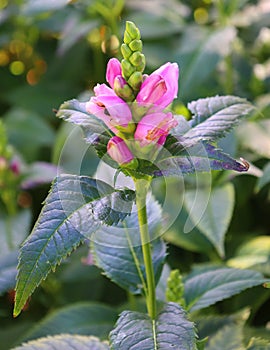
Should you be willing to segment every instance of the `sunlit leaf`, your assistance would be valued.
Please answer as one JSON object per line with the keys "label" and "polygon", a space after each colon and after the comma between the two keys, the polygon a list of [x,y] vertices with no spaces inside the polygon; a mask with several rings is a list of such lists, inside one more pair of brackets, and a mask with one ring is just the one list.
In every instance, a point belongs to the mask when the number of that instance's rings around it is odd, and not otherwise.
{"label": "sunlit leaf", "polygon": [[115,329],[110,334],[111,345],[113,350],[117,350],[132,349],[136,350],[149,349],[154,349],[167,350],[174,347],[183,350],[195,350],[196,335],[193,323],[187,320],[184,310],[178,305],[174,303],[167,303],[159,313],[155,321],[152,321],[150,317],[146,314],[137,312],[127,311],[122,312],[118,320]]}

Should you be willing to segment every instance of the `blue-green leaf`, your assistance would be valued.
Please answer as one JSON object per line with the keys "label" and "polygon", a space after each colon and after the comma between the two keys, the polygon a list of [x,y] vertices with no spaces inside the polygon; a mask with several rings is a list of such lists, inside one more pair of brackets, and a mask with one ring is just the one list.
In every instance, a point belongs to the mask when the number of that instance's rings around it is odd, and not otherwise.
{"label": "blue-green leaf", "polygon": [[[141,244],[140,239],[138,222],[136,209],[130,216],[126,218],[124,222],[118,224],[117,226],[103,227],[92,237],[91,243],[92,251],[94,255],[96,265],[103,269],[107,277],[108,277],[123,288],[133,293],[141,293],[145,283],[145,270]],[[152,256],[156,280],[156,283],[159,278],[166,255],[166,247],[164,241],[158,238],[159,227],[162,222],[161,206],[153,199],[148,201],[148,219],[149,231],[152,243]]]}
{"label": "blue-green leaf", "polygon": [[52,270],[83,241],[88,238],[103,225],[109,225],[116,224],[127,216],[131,210],[134,198],[134,192],[130,190],[116,190],[104,182],[83,176],[67,175],[57,177],[52,186],[51,191],[46,200],[43,209],[31,234],[25,242],[21,250],[20,255],[18,279],[16,287],[16,297],[15,302],[14,315],[18,315],[28,298],[34,290],[47,275]]}
{"label": "blue-green leaf", "polygon": [[258,179],[256,186],[255,191],[258,192],[266,185],[270,183],[270,162],[264,167],[263,171],[263,175]]}
{"label": "blue-green leaf", "polygon": [[31,341],[13,349],[14,350],[35,350],[39,349],[46,350],[58,349],[73,350],[91,349],[92,350],[109,350],[109,346],[105,342],[101,342],[98,338],[91,336],[72,335],[68,334],[63,334],[52,337],[41,338],[37,340]]}
{"label": "blue-green leaf", "polygon": [[110,334],[111,348],[114,350],[126,350],[130,349],[135,350],[149,349],[154,350],[167,350],[171,348],[186,350],[192,350],[196,349],[196,335],[193,323],[187,320],[185,312],[180,306],[174,303],[167,303],[159,313],[157,317],[154,321],[146,314],[137,312],[127,311],[122,312],[118,320],[115,328]]}
{"label": "blue-green leaf", "polygon": [[187,307],[192,311],[198,310],[209,306],[217,302],[235,295],[248,288],[255,286],[261,285],[267,281],[260,272],[249,270],[245,270],[222,267],[217,267],[212,269],[206,269],[206,271],[202,271],[195,274],[191,274],[186,278],[185,283],[184,294]]}

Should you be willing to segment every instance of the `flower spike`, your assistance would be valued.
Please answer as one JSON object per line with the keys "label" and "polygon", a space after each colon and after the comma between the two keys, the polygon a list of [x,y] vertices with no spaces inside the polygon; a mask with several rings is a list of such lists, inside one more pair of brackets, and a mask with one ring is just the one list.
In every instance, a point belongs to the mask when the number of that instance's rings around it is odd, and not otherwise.
{"label": "flower spike", "polygon": [[135,93],[139,91],[141,84],[143,80],[143,73],[145,66],[145,57],[142,53],[142,42],[140,39],[140,31],[133,22],[127,21],[126,24],[126,29],[124,35],[124,42],[121,47],[121,51],[123,56],[123,59],[121,63],[122,70],[122,74],[124,78],[128,83],[134,91]]}

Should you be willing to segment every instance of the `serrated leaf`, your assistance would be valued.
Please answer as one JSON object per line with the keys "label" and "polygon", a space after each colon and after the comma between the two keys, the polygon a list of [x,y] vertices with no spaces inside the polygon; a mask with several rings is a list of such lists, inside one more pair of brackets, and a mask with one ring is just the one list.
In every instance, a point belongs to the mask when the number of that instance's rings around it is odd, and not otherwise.
{"label": "serrated leaf", "polygon": [[83,335],[93,335],[103,339],[108,337],[109,332],[112,328],[117,318],[117,311],[105,305],[94,303],[85,303],[77,303],[60,308],[62,309],[55,310],[39,322],[23,337],[22,341],[27,341],[49,335],[53,335],[65,333]]}
{"label": "serrated leaf", "polygon": [[207,237],[217,250],[220,256],[224,257],[224,243],[225,235],[231,220],[234,206],[234,188],[232,184],[228,183],[220,187],[213,188],[209,194],[209,190],[201,189],[186,191],[184,201],[187,211],[190,215],[191,223],[187,223],[184,231],[189,232],[190,228],[195,226]]}
{"label": "serrated leaf", "polygon": [[15,288],[15,279],[17,272],[18,251],[14,251],[7,254],[0,256],[0,295],[10,290]]}
{"label": "serrated leaf", "polygon": [[20,252],[19,271],[17,279],[14,315],[18,315],[28,298],[34,290],[47,275],[51,271],[84,240],[89,237],[104,224],[109,225],[116,224],[130,213],[134,198],[134,192],[130,190],[116,190],[104,182],[82,176],[68,175],[58,176],[52,185],[51,191],[46,200],[43,208],[35,226],[32,232],[23,245]]}
{"label": "serrated leaf", "polygon": [[194,275],[187,276],[184,286],[184,295],[188,309],[192,311],[198,310],[214,304],[217,302],[235,295],[248,288],[261,285],[269,280],[264,279],[262,274],[257,271],[236,269],[224,267],[199,272]]}
{"label": "serrated leaf", "polygon": [[242,332],[243,332],[242,326],[238,325],[234,325],[230,326],[226,326],[224,327],[214,335],[210,338],[209,342],[204,350],[245,350],[244,346],[243,345],[243,336]]}
{"label": "serrated leaf", "polygon": [[58,349],[73,350],[109,350],[109,346],[105,343],[101,342],[98,338],[90,336],[73,335],[67,334],[63,334],[52,337],[41,338],[35,341],[31,341],[13,349],[14,350],[35,350],[39,349],[46,350]]}
{"label": "serrated leaf", "polygon": [[249,166],[238,162],[212,145],[204,142],[199,142],[193,146],[185,148],[185,140],[177,141],[175,139],[175,142],[168,145],[164,154],[166,156],[161,155],[161,159],[156,160],[154,167],[144,167],[142,171],[146,173],[153,174],[156,176],[181,176],[187,174],[199,172],[209,172],[212,170],[233,170],[241,172],[247,171]]}
{"label": "serrated leaf", "polygon": [[205,140],[210,140],[212,141],[224,136],[226,132],[230,131],[239,121],[243,117],[248,115],[254,108],[248,101],[242,98],[234,96],[216,96],[214,97],[205,98],[190,102],[188,106],[193,115],[191,122],[190,120],[191,129],[184,134],[183,138],[188,141],[194,143]]}
{"label": "serrated leaf", "polygon": [[146,314],[137,312],[127,311],[122,312],[118,320],[115,328],[110,334],[111,348],[115,350],[126,350],[130,349],[137,350],[147,349],[156,350],[167,350],[170,348],[174,348],[180,350],[194,350],[196,345],[196,335],[193,323],[187,320],[185,312],[180,306],[174,303],[167,303],[159,313],[155,321],[152,321],[150,317]]}
{"label": "serrated leaf", "polygon": [[[135,209],[130,216],[126,218],[124,222],[112,227],[102,227],[91,240],[91,248],[95,258],[96,265],[103,269],[106,276],[126,290],[136,294],[141,293],[145,283],[145,270],[141,244],[140,239],[137,212]],[[150,198],[147,205],[149,232],[151,238],[152,248],[152,256],[156,282],[158,281],[166,255],[166,247],[164,242],[158,236],[159,228],[162,219],[161,208],[157,202]]]}

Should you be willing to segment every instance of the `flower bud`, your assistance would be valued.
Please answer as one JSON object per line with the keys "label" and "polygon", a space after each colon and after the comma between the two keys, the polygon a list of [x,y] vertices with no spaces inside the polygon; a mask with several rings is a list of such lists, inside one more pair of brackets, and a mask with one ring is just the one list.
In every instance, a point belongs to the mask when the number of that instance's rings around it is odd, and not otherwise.
{"label": "flower bud", "polygon": [[128,36],[128,40],[131,40],[126,42],[124,37],[124,42],[127,43],[128,43],[132,40],[136,39],[140,39],[140,32],[139,30],[133,22],[129,21],[126,22],[126,26],[125,35],[127,32]]}
{"label": "flower bud", "polygon": [[126,144],[124,140],[117,136],[113,136],[109,141],[107,145],[107,151],[111,158],[121,165],[124,165],[131,162],[134,158],[133,154],[131,152]]}
{"label": "flower bud", "polygon": [[118,96],[126,101],[133,101],[135,98],[133,91],[129,85],[122,76],[117,76],[114,81],[114,86],[113,88],[115,92],[117,95]]}

